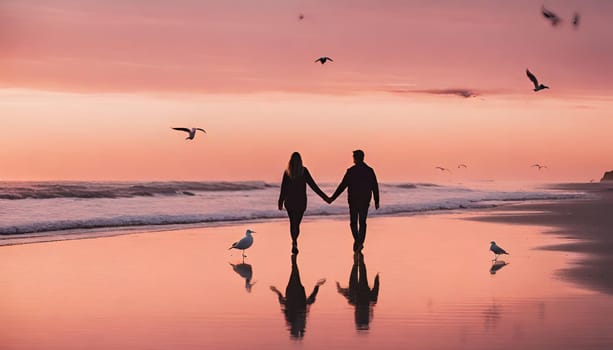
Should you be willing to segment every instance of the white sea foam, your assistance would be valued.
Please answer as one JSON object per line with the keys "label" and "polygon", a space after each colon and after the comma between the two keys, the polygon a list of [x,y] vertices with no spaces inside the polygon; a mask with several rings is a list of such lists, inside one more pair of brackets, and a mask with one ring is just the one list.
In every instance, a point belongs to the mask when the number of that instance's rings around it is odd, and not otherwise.
{"label": "white sea foam", "polygon": [[[286,217],[285,211],[276,210],[279,186],[262,182],[165,182],[143,183],[0,183],[0,236],[30,233],[44,233],[57,234],[67,230],[114,229],[125,227],[229,222],[247,220],[261,220]],[[533,200],[554,200],[578,197],[579,193],[548,190],[533,190],[509,191],[471,188],[462,186],[447,186],[424,183],[381,184],[381,209],[376,211],[371,210],[370,216],[408,214],[450,210],[460,210],[493,207],[503,203]],[[348,210],[344,195],[331,205],[325,204],[309,190],[309,207],[306,216],[325,216],[346,214]],[[332,193],[334,186],[323,184],[324,192]]]}

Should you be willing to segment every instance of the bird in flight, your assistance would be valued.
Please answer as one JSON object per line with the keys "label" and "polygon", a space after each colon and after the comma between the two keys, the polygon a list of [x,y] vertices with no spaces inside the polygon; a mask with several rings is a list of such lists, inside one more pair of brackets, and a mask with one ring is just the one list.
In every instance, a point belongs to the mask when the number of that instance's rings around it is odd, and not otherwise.
{"label": "bird in flight", "polygon": [[557,26],[561,20],[556,14],[548,10],[543,6],[542,7],[542,14],[545,18],[551,22],[552,26]]}
{"label": "bird in flight", "polygon": [[541,165],[537,163],[538,164],[534,164],[530,167],[537,167],[539,171],[540,170],[543,168],[547,168],[547,166],[543,165]]}
{"label": "bird in flight", "polygon": [[242,254],[243,258],[246,257],[244,251],[250,247],[253,243],[253,238],[252,233],[256,232],[249,229],[248,230],[247,228],[245,237],[241,238],[240,240],[233,243],[229,249],[237,249],[242,250]]}
{"label": "bird in flight", "polygon": [[580,21],[580,17],[579,13],[576,12],[573,17],[572,23],[575,29],[577,29],[579,25]]}
{"label": "bird in flight", "polygon": [[450,172],[452,171],[447,168],[442,167],[438,166],[434,168],[437,169],[438,169],[442,171],[446,171]]}
{"label": "bird in flight", "polygon": [[299,20],[303,20],[305,18],[304,14],[300,13],[302,14],[299,14],[298,18]]}
{"label": "bird in flight", "polygon": [[506,255],[510,254],[508,253],[502,248],[497,245],[496,245],[495,241],[491,241],[490,250],[491,251],[495,254],[495,259],[493,260],[497,260],[498,256],[501,255],[506,254]]}
{"label": "bird in flight", "polygon": [[466,168],[468,167],[464,164],[460,164],[459,163],[458,168]]}
{"label": "bird in flight", "polygon": [[330,57],[324,56],[322,57],[321,57],[315,60],[315,62],[319,62],[323,65],[324,64],[328,61],[334,62]]}
{"label": "bird in flight", "polygon": [[526,68],[526,73],[528,77],[534,85],[534,89],[533,91],[537,92],[544,89],[549,89],[549,87],[541,83],[542,84],[539,84],[538,79],[527,69]]}
{"label": "bird in flight", "polygon": [[194,128],[188,129],[190,128],[184,128],[179,127],[175,128],[171,128],[179,131],[183,131],[188,133],[188,137],[186,137],[186,140],[193,140],[195,136],[197,131],[199,130],[205,133],[206,135],[206,131],[204,129],[200,128]]}

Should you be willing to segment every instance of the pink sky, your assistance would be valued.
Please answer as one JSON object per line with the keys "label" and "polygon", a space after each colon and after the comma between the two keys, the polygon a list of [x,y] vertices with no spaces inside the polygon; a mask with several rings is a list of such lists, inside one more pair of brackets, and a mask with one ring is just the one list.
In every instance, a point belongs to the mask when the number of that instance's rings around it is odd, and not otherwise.
{"label": "pink sky", "polygon": [[[564,19],[560,27],[552,28],[540,14],[541,1],[518,1],[302,1],[52,1],[0,1],[0,108],[3,128],[0,147],[0,180],[114,179],[129,180],[260,179],[276,182],[292,150],[301,151],[312,171],[323,180],[336,181],[350,163],[351,150],[362,147],[383,181],[424,180],[446,181],[492,179],[591,180],[613,167],[608,131],[612,130],[613,32],[613,3],[602,1],[548,1],[545,5]],[[171,126],[201,126],[210,133],[188,144]],[[529,68],[552,89],[534,94],[523,70]],[[469,163],[469,171],[445,176],[434,171],[433,166],[455,167],[460,163]],[[569,21],[576,10],[582,14],[581,26],[575,31]],[[336,61],[322,66],[312,61],[325,54]],[[536,162],[548,164],[551,169],[539,172],[529,166]],[[474,93],[478,97],[462,98],[451,93],[456,90]]]}

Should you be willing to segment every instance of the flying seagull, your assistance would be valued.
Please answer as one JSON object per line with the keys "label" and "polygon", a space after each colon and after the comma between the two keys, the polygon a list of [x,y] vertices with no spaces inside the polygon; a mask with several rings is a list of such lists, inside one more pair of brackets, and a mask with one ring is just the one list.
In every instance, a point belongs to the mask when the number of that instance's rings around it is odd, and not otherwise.
{"label": "flying seagull", "polygon": [[580,17],[579,13],[576,12],[573,17],[572,23],[575,29],[577,29],[579,25],[580,21]]}
{"label": "flying seagull", "polygon": [[551,22],[552,26],[557,26],[558,24],[561,20],[556,14],[548,10],[543,6],[542,7],[542,14],[545,18]]}
{"label": "flying seagull", "polygon": [[468,167],[464,164],[460,164],[459,163],[458,168],[463,168],[461,167],[466,168]]}
{"label": "flying seagull", "polygon": [[495,254],[495,259],[493,260],[497,260],[498,256],[504,254],[508,255],[510,253],[508,253],[502,248],[497,245],[496,244],[494,241],[491,241],[490,250],[491,251]]}
{"label": "flying seagull", "polygon": [[537,163],[538,164],[534,164],[530,167],[537,167],[539,171],[540,170],[543,168],[547,168],[547,166],[543,165],[541,165]]}
{"label": "flying seagull", "polygon": [[543,83],[539,84],[539,83],[536,77],[527,69],[526,68],[526,73],[528,77],[534,85],[534,89],[533,91],[537,92],[544,89],[549,89],[549,87],[544,85]]}
{"label": "flying seagull", "polygon": [[204,129],[200,128],[190,128],[192,129],[186,128],[172,128],[172,129],[180,131],[183,131],[188,133],[188,138],[187,136],[186,140],[193,140],[195,136],[197,131],[199,130],[205,133],[206,135],[206,131]]}
{"label": "flying seagull", "polygon": [[438,166],[434,168],[437,169],[438,169],[442,171],[446,171],[450,172],[452,171],[447,168],[442,167]]}
{"label": "flying seagull", "polygon": [[244,251],[250,247],[253,243],[253,237],[251,234],[256,232],[249,229],[248,230],[247,228],[245,237],[242,238],[238,241],[233,243],[231,247],[227,249],[237,249],[242,250],[242,257],[246,257]]}
{"label": "flying seagull", "polygon": [[324,64],[328,61],[334,62],[330,57],[324,56],[322,57],[321,57],[315,60],[314,62],[319,62],[323,65]]}
{"label": "flying seagull", "polygon": [[302,14],[299,14],[298,18],[299,20],[303,20],[305,18],[304,14],[300,13]]}

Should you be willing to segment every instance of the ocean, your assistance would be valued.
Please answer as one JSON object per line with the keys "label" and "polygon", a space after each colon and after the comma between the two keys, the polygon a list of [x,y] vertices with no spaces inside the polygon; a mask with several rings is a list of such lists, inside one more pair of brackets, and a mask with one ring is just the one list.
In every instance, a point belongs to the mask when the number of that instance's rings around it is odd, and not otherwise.
{"label": "ocean", "polygon": [[[260,181],[232,182],[0,182],[0,244],[8,238],[70,234],[78,231],[81,235],[89,232],[114,231],[127,228],[134,229],[160,228],[164,225],[205,225],[280,218],[286,217],[286,213],[277,209],[279,185]],[[381,208],[375,211],[373,207],[368,215],[402,215],[487,208],[506,204],[537,200],[556,200],[579,197],[582,193],[550,189],[544,186],[533,184],[520,184],[478,183],[467,185],[458,184],[408,183],[380,183]],[[307,216],[330,216],[347,214],[346,192],[331,205],[326,204],[309,189]],[[334,191],[336,184],[321,184],[322,189],[329,194]]]}

